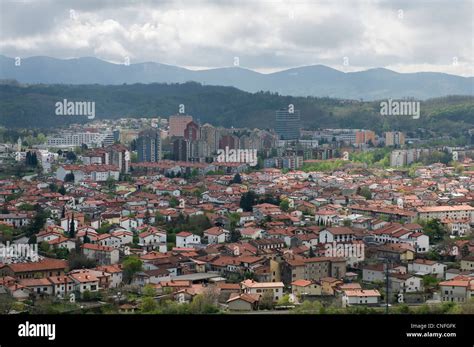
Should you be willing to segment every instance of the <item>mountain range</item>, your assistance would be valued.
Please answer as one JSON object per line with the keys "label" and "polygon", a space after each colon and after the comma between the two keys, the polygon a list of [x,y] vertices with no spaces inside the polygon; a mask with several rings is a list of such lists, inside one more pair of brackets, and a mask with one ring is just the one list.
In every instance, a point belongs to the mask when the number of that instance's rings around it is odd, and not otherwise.
{"label": "mountain range", "polygon": [[399,73],[383,68],[378,68],[357,72],[344,72],[322,65],[304,66],[266,74],[239,67],[217,68],[197,71],[175,66],[151,62],[126,65],[107,62],[96,58],[89,57],[70,59],[58,59],[50,57],[40,56],[21,59],[20,66],[15,66],[15,59],[0,55],[0,79],[15,80],[21,83],[36,84],[71,84],[78,85],[89,84],[112,85],[143,83],[182,83],[192,81],[206,85],[231,86],[247,92],[269,91],[280,95],[326,97],[344,99],[361,99],[370,101],[386,99],[413,98],[422,100],[450,95],[474,95],[474,77],[466,77],[434,72]]}

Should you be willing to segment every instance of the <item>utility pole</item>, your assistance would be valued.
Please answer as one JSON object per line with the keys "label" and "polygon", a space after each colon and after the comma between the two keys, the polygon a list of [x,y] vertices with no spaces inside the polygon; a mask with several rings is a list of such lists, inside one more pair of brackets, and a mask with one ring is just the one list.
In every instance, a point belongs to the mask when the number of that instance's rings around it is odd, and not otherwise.
{"label": "utility pole", "polygon": [[386,273],[386,314],[389,314],[389,261],[387,257],[385,261]]}

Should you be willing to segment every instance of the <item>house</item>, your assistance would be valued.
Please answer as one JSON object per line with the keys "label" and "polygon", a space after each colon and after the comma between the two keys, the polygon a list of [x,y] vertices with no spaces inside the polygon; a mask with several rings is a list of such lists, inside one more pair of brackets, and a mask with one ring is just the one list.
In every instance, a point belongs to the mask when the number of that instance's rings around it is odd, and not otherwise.
{"label": "house", "polygon": [[243,292],[247,294],[258,294],[263,295],[267,292],[270,292],[275,302],[279,300],[283,295],[283,290],[284,286],[283,282],[257,282],[250,280],[245,280],[241,282],[241,287]]}
{"label": "house", "polygon": [[65,274],[64,276],[56,276],[48,277],[49,282],[52,284],[53,288],[53,295],[62,297],[66,297],[68,294],[73,292],[74,290],[74,280]]}
{"label": "house", "polygon": [[201,237],[198,235],[190,233],[190,232],[183,231],[177,234],[176,235],[176,247],[181,248],[193,247],[193,245],[197,245],[201,244]]}
{"label": "house", "polygon": [[[370,283],[379,282],[385,282],[386,280],[387,272],[386,267],[387,265],[383,263],[379,263],[375,264],[369,264],[362,267],[362,281]],[[398,266],[394,264],[388,264],[388,274],[406,274],[406,267],[402,266]]]}
{"label": "house", "polygon": [[393,273],[389,275],[389,286],[391,287],[391,291],[397,293],[408,293],[423,292],[423,283],[421,278],[412,275],[406,274],[401,274]]}
{"label": "house", "polygon": [[116,181],[118,181],[120,173],[120,169],[116,166],[112,165],[100,164],[94,164],[90,165],[62,165],[57,169],[56,174],[56,179],[63,181],[65,180],[67,174],[73,173],[74,177],[74,182],[78,183],[87,180],[91,180],[95,182],[106,182],[110,178]]}
{"label": "house", "polygon": [[402,243],[396,244],[388,244],[380,246],[376,249],[376,256],[379,258],[387,258],[397,262],[408,262],[414,260],[415,251],[412,246]]}
{"label": "house", "polygon": [[450,280],[441,282],[440,281],[439,286],[441,294],[441,300],[444,302],[465,302],[474,298],[474,278],[462,276],[458,276]]}
{"label": "house", "polygon": [[221,227],[213,227],[204,231],[203,234],[204,238],[206,238],[208,242],[208,244],[217,244],[226,242],[228,239],[229,231],[224,229]]}
{"label": "house", "polygon": [[167,236],[166,232],[152,227],[150,227],[145,231],[141,232],[138,236],[139,236],[139,246],[148,251],[154,250],[158,250],[158,251],[163,253],[167,251]]}
{"label": "house", "polygon": [[264,231],[264,230],[260,228],[250,227],[240,228],[239,231],[240,233],[242,238],[256,239],[261,238]]}
{"label": "house", "polygon": [[411,273],[423,276],[426,275],[430,275],[434,276],[438,278],[444,278],[447,267],[446,265],[435,261],[424,259],[415,259],[414,261],[408,264],[408,271]]}
{"label": "house", "polygon": [[345,276],[346,268],[346,262],[345,258],[327,257],[299,258],[293,257],[285,258],[281,265],[281,273],[283,282],[288,286],[294,281],[303,279],[313,281],[320,281],[322,278],[327,277],[343,278]]}
{"label": "house", "polygon": [[226,302],[230,311],[248,311],[257,310],[258,306],[260,295],[256,294],[252,294],[242,293],[244,294],[231,293],[230,297]]}
{"label": "house", "polygon": [[467,205],[458,205],[454,206],[446,205],[444,206],[427,206],[421,207],[417,209],[418,218],[424,220],[435,219],[444,220],[442,219],[459,220],[468,220],[470,224],[474,224],[474,207]]}
{"label": "house", "polygon": [[82,295],[87,291],[90,292],[97,292],[99,289],[99,279],[91,274],[88,270],[75,270],[71,272],[70,271],[69,275],[74,282],[74,289]]}
{"label": "house", "polygon": [[96,244],[97,243],[98,245],[105,246],[115,248],[119,248],[121,245],[121,239],[118,237],[114,235],[110,234],[101,234],[97,236]]}
{"label": "house", "polygon": [[10,283],[12,284],[4,285],[7,293],[15,299],[19,301],[23,301],[28,299],[30,296],[31,291],[28,288],[17,283]]}
{"label": "house", "polygon": [[64,275],[65,270],[67,266],[67,261],[65,260],[49,258],[44,258],[36,262],[31,262],[8,264],[4,264],[0,269],[0,276],[10,276],[14,277],[18,279],[33,278],[40,278],[52,276],[60,276]]}
{"label": "house", "polygon": [[355,306],[375,306],[379,305],[381,295],[378,290],[365,290],[353,289],[343,290],[342,301],[342,307]]}
{"label": "house", "polygon": [[282,212],[279,206],[273,205],[268,203],[264,203],[262,204],[254,205],[253,207],[253,211],[252,211],[254,216],[257,221],[260,221],[264,219],[268,216],[273,217],[282,214]]}
{"label": "house", "polygon": [[474,271],[474,256],[470,256],[468,257],[462,258],[460,262],[460,270],[463,271]]}
{"label": "house", "polygon": [[119,228],[118,229],[111,231],[110,232],[111,235],[119,239],[119,245],[122,246],[133,243],[133,232]]}
{"label": "house", "polygon": [[0,222],[3,222],[12,225],[16,228],[19,228],[23,226],[28,224],[30,221],[30,219],[26,213],[11,213],[7,214],[0,214]]}
{"label": "house", "polygon": [[123,272],[122,268],[120,264],[116,264],[112,265],[108,265],[98,266],[95,270],[104,272],[110,275],[109,284],[109,288],[117,288],[122,285],[123,277]]}
{"label": "house", "polygon": [[61,236],[46,242],[55,249],[66,249],[70,251],[76,248],[76,243],[71,239],[67,238],[63,236]]}
{"label": "house", "polygon": [[31,278],[27,278],[25,279],[19,280],[18,283],[22,286],[26,288],[32,293],[36,294],[37,295],[52,295],[54,292],[54,287],[52,283],[50,282],[48,278],[37,278],[39,279]]}
{"label": "house", "polygon": [[322,295],[327,295],[331,296],[335,295],[336,289],[336,287],[343,284],[343,281],[340,280],[336,278],[330,277],[325,277],[320,280],[322,287]]}
{"label": "house", "polygon": [[355,240],[355,232],[351,228],[347,227],[329,227],[331,228],[326,228],[319,232],[319,243],[348,242]]}
{"label": "house", "polygon": [[292,290],[292,294],[296,295],[304,299],[304,297],[309,296],[321,296],[322,294],[322,288],[321,284],[315,281],[301,279],[292,282],[291,285]]}
{"label": "house", "polygon": [[97,244],[86,243],[86,244],[81,245],[82,253],[88,258],[96,261],[100,265],[106,265],[115,264],[119,262],[119,251],[118,249],[106,246],[102,246]]}

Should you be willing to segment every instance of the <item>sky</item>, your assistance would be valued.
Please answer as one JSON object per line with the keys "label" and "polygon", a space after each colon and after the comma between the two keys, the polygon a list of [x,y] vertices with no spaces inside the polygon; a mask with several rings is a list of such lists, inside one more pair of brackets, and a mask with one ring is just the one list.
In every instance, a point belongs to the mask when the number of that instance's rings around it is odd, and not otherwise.
{"label": "sky", "polygon": [[116,63],[137,63],[150,61],[196,69],[239,66],[266,73],[299,66],[322,64],[347,72],[382,67],[401,72],[432,71],[474,77],[474,0],[408,0],[404,1],[348,0],[278,0],[272,1],[228,0],[213,1],[195,0],[167,1],[135,0],[0,0],[0,54],[12,57],[49,56],[59,58],[74,58],[90,56]]}

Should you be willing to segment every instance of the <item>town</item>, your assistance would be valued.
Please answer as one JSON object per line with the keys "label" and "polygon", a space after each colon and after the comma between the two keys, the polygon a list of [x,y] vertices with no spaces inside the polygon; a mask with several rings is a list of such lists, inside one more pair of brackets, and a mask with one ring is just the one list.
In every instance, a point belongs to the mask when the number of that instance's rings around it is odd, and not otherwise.
{"label": "town", "polygon": [[186,114],[149,118],[124,118],[117,120],[96,120],[62,129],[1,144],[0,215],[0,309],[3,314],[22,313],[250,313],[283,311],[295,313],[473,313],[474,283],[474,238],[471,229],[474,224],[474,147],[428,145],[399,131],[390,131],[380,134],[364,129],[299,129],[299,110],[289,107],[275,111],[276,129],[257,129],[216,127]]}

